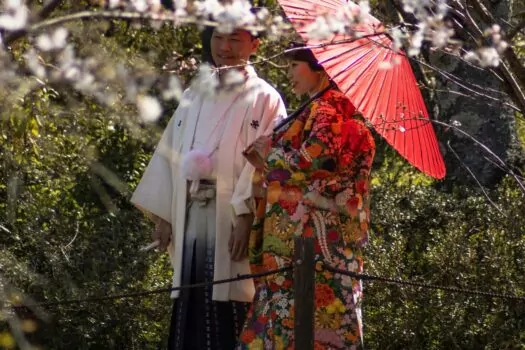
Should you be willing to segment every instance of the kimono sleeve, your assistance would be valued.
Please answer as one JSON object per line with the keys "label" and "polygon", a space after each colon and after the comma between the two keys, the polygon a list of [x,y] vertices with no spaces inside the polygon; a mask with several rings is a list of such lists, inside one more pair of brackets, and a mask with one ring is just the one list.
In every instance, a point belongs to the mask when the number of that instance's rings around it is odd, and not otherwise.
{"label": "kimono sleeve", "polygon": [[326,103],[318,106],[315,110],[315,115],[310,117],[305,128],[311,131],[298,150],[293,149],[287,152],[287,161],[292,171],[302,173],[308,184],[304,189],[303,195],[307,205],[339,212],[340,214],[353,216],[360,215],[354,208],[356,204],[359,209],[365,208],[368,201],[369,177],[375,150],[375,144],[371,132],[363,122],[357,118],[344,116]]}
{"label": "kimono sleeve", "polygon": [[139,209],[147,215],[153,214],[171,223],[172,193],[173,193],[172,172],[171,162],[173,138],[173,124],[176,117],[172,117],[167,126],[145,171],[131,198],[131,202]]}
{"label": "kimono sleeve", "polygon": [[[231,202],[235,216],[252,213],[256,210],[253,201],[253,181],[255,168],[247,161],[243,169],[235,186]],[[258,129],[256,137],[264,135],[269,135],[273,132],[273,128],[287,115],[284,103],[279,94],[275,90],[266,98],[262,99],[254,113],[262,113],[260,120],[260,125]]]}
{"label": "kimono sleeve", "polygon": [[336,179],[340,186],[330,185],[324,190],[329,194],[335,196],[335,202],[338,212],[345,214],[348,217],[356,217],[361,221],[368,221],[369,211],[370,174],[375,152],[375,143],[371,133],[364,123],[358,120],[354,120],[348,129],[349,139],[340,153],[341,166]]}

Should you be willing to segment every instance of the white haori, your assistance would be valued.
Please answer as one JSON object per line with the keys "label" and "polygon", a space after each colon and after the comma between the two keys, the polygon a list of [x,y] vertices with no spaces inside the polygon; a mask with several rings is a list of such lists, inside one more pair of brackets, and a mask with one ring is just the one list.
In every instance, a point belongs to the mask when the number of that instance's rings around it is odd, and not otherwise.
{"label": "white haori", "polygon": [[[187,180],[180,169],[181,157],[189,152],[194,142],[197,123],[204,103],[209,111],[224,111],[224,130],[213,159],[213,174],[217,184],[216,195],[217,208],[214,280],[220,280],[235,277],[239,274],[249,274],[250,270],[248,259],[238,262],[232,261],[228,249],[228,243],[237,215],[246,214],[254,211],[252,184],[254,169],[242,156],[242,151],[258,137],[262,135],[269,135],[276,124],[287,116],[283,101],[277,91],[262,79],[258,78],[253,68],[247,66],[248,78],[241,90],[220,94],[216,99],[202,95],[190,88],[184,92],[180,104],[167,126],[146,170],[132,197],[131,202],[141,209],[156,215],[171,223],[173,234],[168,250],[173,268],[173,287],[181,286],[182,260],[187,200]],[[213,289],[213,300],[251,302],[255,291],[252,279],[227,284],[215,285]],[[171,298],[177,298],[180,294],[174,290]],[[210,108],[210,103],[216,104],[216,109]],[[200,119],[208,117],[202,113]]]}

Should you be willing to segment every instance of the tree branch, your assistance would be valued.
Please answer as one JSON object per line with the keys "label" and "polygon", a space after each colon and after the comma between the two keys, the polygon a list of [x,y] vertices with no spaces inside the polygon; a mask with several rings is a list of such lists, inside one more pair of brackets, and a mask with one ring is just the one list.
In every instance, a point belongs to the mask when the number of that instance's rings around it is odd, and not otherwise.
{"label": "tree branch", "polygon": [[[34,24],[25,29],[24,34],[39,32],[47,28],[73,21],[88,19],[117,19],[140,20],[163,21],[172,22],[176,25],[197,24],[204,26],[217,26],[217,22],[209,20],[204,20],[194,16],[178,17],[173,12],[151,13],[145,13],[126,11],[94,11],[86,10],[42,21]],[[252,31],[263,31],[267,29],[262,26],[246,26],[245,29]]]}
{"label": "tree branch", "polygon": [[[502,63],[500,69],[505,78],[506,81],[511,88],[522,112],[525,113],[525,95],[522,84],[525,80],[525,69],[511,46],[510,46],[502,53],[509,64],[509,66],[503,62]],[[486,23],[496,23],[496,20],[480,0],[470,0],[475,10],[482,18]],[[469,14],[466,19],[470,28],[477,34],[480,39],[483,39],[483,34],[473,19]]]}

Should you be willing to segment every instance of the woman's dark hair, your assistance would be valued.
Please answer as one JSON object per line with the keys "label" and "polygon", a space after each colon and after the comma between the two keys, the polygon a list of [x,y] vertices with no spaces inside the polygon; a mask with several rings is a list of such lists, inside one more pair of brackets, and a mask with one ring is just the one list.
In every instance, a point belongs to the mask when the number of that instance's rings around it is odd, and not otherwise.
{"label": "woman's dark hair", "polygon": [[296,42],[292,41],[289,45],[287,49],[294,49],[285,53],[285,57],[291,60],[307,62],[310,68],[315,71],[320,71],[325,70],[315,57],[313,53],[304,43]]}

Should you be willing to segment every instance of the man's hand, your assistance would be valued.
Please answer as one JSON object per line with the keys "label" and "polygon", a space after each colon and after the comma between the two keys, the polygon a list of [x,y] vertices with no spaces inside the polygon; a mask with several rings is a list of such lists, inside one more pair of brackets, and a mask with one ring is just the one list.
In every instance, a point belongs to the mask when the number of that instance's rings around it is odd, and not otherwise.
{"label": "man's hand", "polygon": [[253,146],[262,158],[266,158],[266,157],[271,149],[272,141],[271,137],[263,135],[259,137],[254,141]]}
{"label": "man's hand", "polygon": [[240,261],[248,256],[248,247],[250,234],[254,218],[253,214],[245,214],[243,215],[237,216],[237,221],[229,241],[229,250],[231,257],[232,261]]}
{"label": "man's hand", "polygon": [[260,136],[242,153],[248,161],[257,169],[263,169],[265,166],[265,160],[271,148],[271,144],[272,140],[269,136]]}
{"label": "man's hand", "polygon": [[163,251],[167,249],[167,247],[171,240],[172,234],[172,224],[159,217],[155,217],[155,229],[152,234],[152,240],[154,241],[158,240],[160,242],[158,246],[159,251]]}

